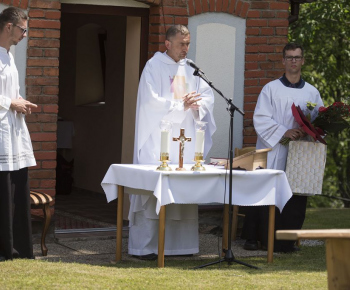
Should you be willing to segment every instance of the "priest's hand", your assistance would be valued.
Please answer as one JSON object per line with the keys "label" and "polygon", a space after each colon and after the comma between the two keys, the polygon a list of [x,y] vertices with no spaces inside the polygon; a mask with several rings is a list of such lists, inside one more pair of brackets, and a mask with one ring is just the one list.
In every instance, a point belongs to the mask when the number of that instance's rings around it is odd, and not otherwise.
{"label": "priest's hand", "polygon": [[297,129],[290,129],[285,132],[284,137],[289,138],[292,140],[297,140],[301,138],[302,137],[304,137],[305,133],[303,129],[299,128],[295,128]]}
{"label": "priest's hand", "polygon": [[200,106],[197,102],[201,100],[203,98],[199,98],[200,94],[196,94],[196,92],[194,91],[192,92],[187,94],[183,96],[184,106],[184,110],[186,111],[189,109],[193,109],[198,110]]}
{"label": "priest's hand", "polygon": [[15,111],[19,113],[27,114],[31,114],[31,108],[35,108],[38,106],[20,97],[19,99],[12,99],[10,108]]}

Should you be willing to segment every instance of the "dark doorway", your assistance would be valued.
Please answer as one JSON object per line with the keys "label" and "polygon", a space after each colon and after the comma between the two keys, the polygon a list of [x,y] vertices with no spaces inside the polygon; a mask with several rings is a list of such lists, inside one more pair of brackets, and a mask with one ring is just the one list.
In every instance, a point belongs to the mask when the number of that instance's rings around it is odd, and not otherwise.
{"label": "dark doorway", "polygon": [[[60,223],[60,216],[81,216],[82,220],[86,219],[90,223],[76,223],[70,227],[77,228],[91,227],[92,220],[98,221],[94,227],[116,221],[116,206],[114,201],[108,205],[100,184],[109,166],[114,163],[122,163],[125,158],[125,142],[131,142],[125,138],[125,102],[130,102],[127,94],[128,86],[138,87],[138,79],[130,83],[129,70],[136,70],[140,73],[147,59],[148,33],[148,21],[149,9],[108,6],[62,4],[60,51],[60,71],[57,154],[58,158],[56,188],[56,220]],[[134,21],[139,27],[138,34],[139,55],[134,56],[139,60],[136,66],[128,66],[128,40],[132,31],[128,27]],[[126,112],[131,115],[135,112]]]}

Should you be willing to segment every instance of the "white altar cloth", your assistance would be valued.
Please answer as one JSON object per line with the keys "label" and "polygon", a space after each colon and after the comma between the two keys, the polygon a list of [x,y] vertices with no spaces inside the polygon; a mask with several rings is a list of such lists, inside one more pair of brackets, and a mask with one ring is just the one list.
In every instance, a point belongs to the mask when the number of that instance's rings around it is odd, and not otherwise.
{"label": "white altar cloth", "polygon": [[[109,168],[101,184],[106,195],[108,203],[118,197],[118,185],[130,188],[151,191],[157,199],[157,203],[156,212],[159,213],[160,207],[171,203],[186,204],[201,204],[214,203],[229,204],[229,171],[217,166],[205,165],[206,171],[193,172],[190,169],[193,165],[183,165],[188,171],[175,171],[176,165],[171,165],[173,171],[156,171],[156,165],[122,164],[112,164]],[[244,171],[234,170],[232,180],[233,187],[232,204],[244,206],[276,205],[281,211],[287,202],[292,196],[292,192],[289,185],[284,171],[278,170],[262,169],[253,171]],[[127,193],[137,193],[135,191]]]}

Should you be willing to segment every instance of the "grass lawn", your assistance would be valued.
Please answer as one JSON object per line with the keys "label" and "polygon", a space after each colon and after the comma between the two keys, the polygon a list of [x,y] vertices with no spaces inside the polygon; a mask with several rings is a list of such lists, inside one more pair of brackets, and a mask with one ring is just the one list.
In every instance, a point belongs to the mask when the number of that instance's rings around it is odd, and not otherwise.
{"label": "grass lawn", "polygon": [[[260,268],[259,270],[251,269],[235,263],[229,265],[225,262],[220,265],[209,266],[203,269],[193,270],[193,267],[216,260],[196,261],[184,261],[166,260],[166,268],[158,269],[155,262],[140,262],[126,261],[112,265],[96,266],[70,263],[39,261],[17,260],[0,263],[0,289],[188,289],[192,288],[199,289],[327,289],[327,277],[324,245],[311,247],[304,246],[300,252],[293,254],[282,254],[274,257],[273,264],[268,265],[265,257],[244,258],[239,260]],[[312,229],[327,228],[350,228],[350,209],[308,209],[304,228]]]}

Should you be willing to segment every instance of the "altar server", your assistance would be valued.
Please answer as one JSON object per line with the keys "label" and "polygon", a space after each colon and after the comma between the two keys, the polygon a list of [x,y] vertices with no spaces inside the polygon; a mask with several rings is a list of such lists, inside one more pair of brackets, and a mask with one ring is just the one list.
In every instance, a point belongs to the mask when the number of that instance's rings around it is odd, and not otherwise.
{"label": "altar server", "polygon": [[[272,148],[267,157],[267,168],[272,169],[285,170],[288,151],[288,146],[284,146],[280,142],[284,136],[294,141],[306,136],[305,132],[301,129],[293,117],[291,108],[293,103],[301,108],[305,113],[307,110],[307,102],[315,103],[316,107],[311,112],[311,122],[317,115],[318,109],[323,103],[318,90],[310,84],[304,81],[301,77],[301,69],[304,62],[304,53],[303,49],[300,45],[293,43],[289,43],[284,47],[282,62],[285,67],[285,74],[280,78],[270,82],[264,86],[259,96],[253,117],[254,125],[257,135],[256,149]],[[281,213],[276,209],[276,230],[281,229],[301,229],[305,216],[307,197],[303,196],[293,195],[286,205]],[[267,209],[256,207],[252,208],[248,207],[244,229],[247,240],[244,246],[247,250],[254,250],[258,249],[257,240],[257,231],[262,234],[262,243],[266,246],[267,234]],[[293,241],[283,241],[275,240],[275,252],[292,252],[296,250]],[[266,212],[261,215],[262,210]]]}
{"label": "altar server", "polygon": [[31,113],[31,108],[37,106],[22,98],[19,94],[19,85],[17,69],[12,55],[9,50],[12,45],[16,45],[26,36],[27,26],[27,17],[25,13],[19,9],[14,7],[10,7],[0,12],[0,261],[16,258],[33,258],[30,205],[29,185],[28,176],[28,167],[36,165],[30,138],[28,130],[25,122],[25,115]]}
{"label": "altar server", "polygon": [[[205,133],[204,158],[212,145],[212,136],[216,129],[213,117],[214,96],[210,87],[199,77],[193,75],[194,69],[186,63],[186,58],[190,44],[190,34],[186,26],[176,25],[169,28],[166,34],[165,46],[167,50],[163,52],[157,52],[147,63],[143,71],[139,84],[137,104],[134,152],[134,164],[155,164],[154,169],[159,165],[161,137],[159,124],[163,120],[169,120],[173,123],[171,136],[178,137],[180,133],[180,128],[184,128],[186,137],[192,137],[192,142],[186,142],[184,153],[184,164],[193,163],[195,142],[195,120],[207,121],[207,128]],[[155,210],[156,200],[155,196],[137,195],[132,195],[129,216],[129,242],[128,249],[129,253],[144,259],[155,259],[158,252],[158,217]],[[165,255],[184,255],[193,254],[199,252],[198,231],[198,205],[184,205],[172,204],[167,206],[166,215]],[[178,164],[179,160],[179,143],[170,141],[170,154],[171,163]]]}

